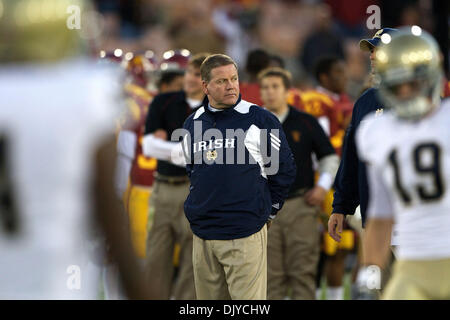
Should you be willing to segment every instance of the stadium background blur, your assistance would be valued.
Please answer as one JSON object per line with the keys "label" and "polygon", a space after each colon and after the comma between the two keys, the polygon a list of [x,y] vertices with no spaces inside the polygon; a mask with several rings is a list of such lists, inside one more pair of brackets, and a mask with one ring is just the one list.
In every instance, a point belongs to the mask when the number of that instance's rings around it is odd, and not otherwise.
{"label": "stadium background blur", "polygon": [[[403,25],[419,25],[437,38],[444,54],[445,68],[448,77],[448,12],[445,1],[421,0],[363,0],[359,1],[345,0],[283,0],[279,1],[263,0],[106,0],[95,0],[98,10],[103,15],[102,35],[98,43],[102,50],[112,51],[119,47],[124,52],[136,52],[150,49],[154,51],[157,60],[161,61],[164,52],[171,49],[186,48],[194,54],[199,52],[224,53],[231,56],[238,64],[239,68],[243,70],[247,54],[251,49],[262,48],[283,58],[287,67],[294,77],[294,84],[301,88],[311,84],[311,73],[315,57],[324,54],[332,54],[345,59],[349,78],[348,93],[353,100],[357,98],[369,72],[369,60],[366,54],[359,49],[358,43],[361,38],[372,36],[376,31],[367,29],[366,23],[371,13],[365,12],[370,5],[378,5],[381,13],[380,27],[399,27]],[[241,79],[246,81],[246,73],[240,72]]]}
{"label": "stadium background blur", "polygon": [[[364,90],[370,86],[371,80],[370,64],[367,52],[360,50],[359,41],[363,38],[371,38],[379,28],[388,27],[396,28],[406,25],[418,25],[433,34],[441,46],[447,78],[449,69],[448,30],[449,13],[445,1],[425,0],[363,0],[359,1],[345,0],[283,0],[279,1],[265,0],[128,0],[94,0],[97,9],[100,13],[101,34],[96,41],[96,52],[113,53],[118,60],[150,50],[154,53],[153,60],[157,64],[163,62],[168,50],[187,49],[192,54],[205,52],[226,54],[232,57],[238,64],[242,91],[245,99],[245,88],[242,84],[256,81],[255,77],[247,71],[248,53],[256,49],[261,49],[282,60],[293,77],[293,87],[290,103],[308,112],[306,100],[311,99],[313,104],[321,99],[316,94],[309,99],[305,92],[313,92],[318,84],[314,75],[314,68],[319,57],[332,56],[344,60],[347,78],[346,97],[349,102],[354,102]],[[356,232],[347,236],[347,247],[339,245],[325,235],[321,248],[329,255],[334,255],[337,249],[349,250],[350,254],[345,259],[345,274],[343,278],[344,299],[350,299],[352,295],[351,283],[355,280],[355,266],[357,259],[358,236]],[[380,8],[379,27],[368,29],[368,20],[375,12],[367,9],[374,4]],[[326,276],[317,282],[322,289],[317,298],[326,299]],[[339,141],[333,144],[338,152],[342,144],[344,125],[336,137]],[[330,214],[332,197],[328,196],[323,206],[323,212]],[[149,225],[152,225],[152,206],[150,205]],[[331,264],[322,271],[324,275],[330,272]],[[176,246],[173,263],[178,264]],[[143,202],[147,202],[151,194],[147,193]],[[144,234],[141,227],[136,233]],[[129,206],[133,206],[133,202],[129,197]],[[302,101],[297,106],[295,98]],[[447,91],[450,86],[446,81]],[[141,256],[145,255],[142,247]]]}
{"label": "stadium background blur", "polygon": [[[369,6],[376,5],[380,8],[380,27],[399,27],[405,25],[418,25],[428,31],[437,39],[443,53],[444,69],[449,78],[449,3],[437,0],[302,0],[111,0],[93,0],[97,11],[96,19],[97,32],[91,38],[91,54],[95,59],[107,53],[112,53],[117,62],[124,61],[126,57],[152,50],[155,66],[159,66],[168,50],[186,49],[193,55],[200,52],[224,53],[232,57],[237,63],[240,70],[240,81],[247,82],[252,79],[245,69],[249,51],[260,48],[281,59],[292,74],[294,87],[301,92],[314,89],[317,85],[314,75],[315,60],[322,56],[335,56],[344,60],[348,77],[347,94],[351,101],[355,101],[370,82],[370,64],[367,52],[361,51],[358,43],[363,38],[371,38],[378,28],[368,29],[366,23],[371,14],[366,11]],[[147,206],[140,207],[138,203],[148,203],[151,192],[146,189],[135,190],[129,189],[123,196],[131,221],[133,212],[150,211],[148,217],[131,225],[135,243],[145,243],[146,231],[141,229],[144,225],[151,229],[153,212]],[[154,92],[141,91],[138,77],[135,77],[131,88],[128,82],[124,92],[135,103],[130,108],[137,122],[122,124],[122,128],[135,128],[137,136],[142,135],[142,125]],[[346,263],[345,288],[344,299],[350,299],[351,271],[355,264],[356,254],[354,249]],[[156,167],[156,160],[136,157],[139,166],[152,172]],[[145,257],[145,245],[135,247],[139,257]],[[174,264],[178,263],[175,249]],[[326,298],[324,289],[321,298]],[[109,298],[102,292],[101,297]],[[320,286],[325,287],[323,280]]]}

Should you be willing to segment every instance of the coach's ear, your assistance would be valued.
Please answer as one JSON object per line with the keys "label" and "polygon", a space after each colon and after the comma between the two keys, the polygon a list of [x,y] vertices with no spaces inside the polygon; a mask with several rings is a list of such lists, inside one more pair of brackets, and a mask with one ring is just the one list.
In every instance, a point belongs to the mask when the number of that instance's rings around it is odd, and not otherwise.
{"label": "coach's ear", "polygon": [[209,84],[204,80],[202,80],[202,88],[205,95],[208,95],[209,94],[207,86]]}

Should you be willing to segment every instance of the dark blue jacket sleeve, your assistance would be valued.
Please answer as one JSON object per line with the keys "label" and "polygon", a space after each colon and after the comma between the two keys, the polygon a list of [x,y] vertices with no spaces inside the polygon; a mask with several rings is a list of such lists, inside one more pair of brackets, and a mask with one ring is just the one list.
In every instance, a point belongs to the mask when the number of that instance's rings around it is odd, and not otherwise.
{"label": "dark blue jacket sleeve", "polygon": [[[270,147],[270,151],[271,157],[275,151],[278,153],[278,170],[275,172],[268,171],[267,177],[271,196],[272,206],[271,218],[273,218],[282,207],[296,176],[296,167],[293,155],[290,149],[281,124],[276,117],[270,114],[267,121],[267,125],[264,128],[269,130],[266,136],[267,146]],[[270,166],[277,165],[271,161]]]}
{"label": "dark blue jacket sleeve", "polygon": [[358,184],[358,158],[355,143],[355,133],[359,117],[358,112],[359,108],[358,104],[360,101],[359,99],[355,104],[353,111],[351,123],[347,129],[345,134],[342,152],[342,157],[338,171],[335,180],[334,185],[335,193],[334,191],[333,209],[333,213],[353,214],[360,202]]}
{"label": "dark blue jacket sleeve", "polygon": [[333,213],[354,214],[357,206],[360,205],[362,222],[364,227],[368,200],[368,187],[365,164],[359,160],[355,143],[355,133],[363,118],[370,113],[383,109],[382,104],[378,97],[378,89],[374,88],[370,88],[364,92],[356,102],[353,111],[351,124],[347,130],[344,141],[341,163],[336,176],[334,185],[335,191],[334,195],[333,208]]}

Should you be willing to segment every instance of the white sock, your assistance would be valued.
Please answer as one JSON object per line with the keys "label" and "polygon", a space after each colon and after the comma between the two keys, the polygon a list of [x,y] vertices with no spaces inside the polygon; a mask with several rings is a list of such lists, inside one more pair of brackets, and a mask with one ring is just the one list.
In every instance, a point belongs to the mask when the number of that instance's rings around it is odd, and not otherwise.
{"label": "white sock", "polygon": [[338,287],[328,287],[327,290],[327,300],[343,300],[343,297],[344,291],[342,286]]}
{"label": "white sock", "polygon": [[119,276],[119,272],[117,266],[113,265],[106,265],[103,270],[103,282],[104,288],[105,300],[122,300],[126,299],[125,295],[120,282]]}
{"label": "white sock", "polygon": [[104,268],[91,262],[88,262],[85,268],[84,277],[84,281],[82,285],[86,288],[87,285],[89,288],[87,292],[91,295],[91,291],[93,295],[84,299],[99,299],[99,292],[101,283],[100,279],[101,280],[103,269]]}
{"label": "white sock", "polygon": [[316,299],[317,300],[321,300],[322,294],[322,290],[321,288],[317,288],[316,291],[315,295]]}

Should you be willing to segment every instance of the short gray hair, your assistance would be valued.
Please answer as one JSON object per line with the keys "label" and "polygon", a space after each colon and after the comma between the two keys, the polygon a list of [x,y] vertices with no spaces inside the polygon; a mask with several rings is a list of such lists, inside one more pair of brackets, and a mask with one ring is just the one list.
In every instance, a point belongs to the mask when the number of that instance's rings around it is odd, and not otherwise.
{"label": "short gray hair", "polygon": [[200,67],[200,71],[202,80],[209,82],[211,78],[211,70],[218,67],[229,65],[233,64],[235,67],[237,71],[238,69],[236,62],[230,57],[224,54],[214,54],[209,56],[203,61],[203,62]]}

